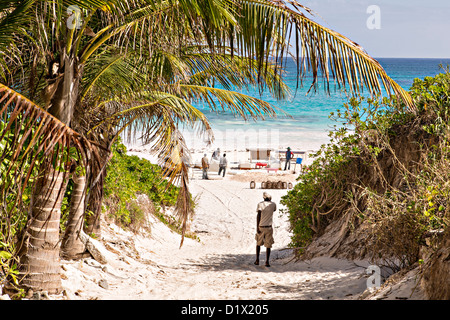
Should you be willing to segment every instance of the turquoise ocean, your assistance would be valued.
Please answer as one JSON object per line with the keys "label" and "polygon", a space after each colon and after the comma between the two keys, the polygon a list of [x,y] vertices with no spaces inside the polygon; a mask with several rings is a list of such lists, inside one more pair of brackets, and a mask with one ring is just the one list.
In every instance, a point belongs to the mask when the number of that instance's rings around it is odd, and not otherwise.
{"label": "turquoise ocean", "polygon": [[[287,100],[278,101],[267,91],[260,94],[258,90],[240,91],[251,96],[260,98],[283,110],[288,113],[291,117],[281,116],[255,121],[251,120],[247,121],[235,116],[230,111],[212,112],[207,105],[197,104],[196,107],[206,115],[210,122],[215,138],[214,144],[207,149],[218,147],[236,151],[248,147],[267,147],[284,148],[288,146],[301,150],[317,150],[320,146],[328,141],[328,133],[337,123],[329,118],[330,113],[342,108],[343,104],[348,100],[343,92],[331,90],[330,95],[320,89],[315,93],[306,94],[311,84],[311,77],[306,77],[303,82],[303,87],[297,88],[296,71],[296,64],[292,59],[288,59],[286,65],[286,74],[285,83],[290,87],[293,94],[291,98]],[[439,65],[445,66],[450,65],[450,59],[379,58],[378,60],[390,77],[406,90],[410,88],[415,78],[423,79],[427,76],[433,76],[444,71]],[[184,133],[189,146],[195,149],[204,149],[202,139],[188,131]]]}

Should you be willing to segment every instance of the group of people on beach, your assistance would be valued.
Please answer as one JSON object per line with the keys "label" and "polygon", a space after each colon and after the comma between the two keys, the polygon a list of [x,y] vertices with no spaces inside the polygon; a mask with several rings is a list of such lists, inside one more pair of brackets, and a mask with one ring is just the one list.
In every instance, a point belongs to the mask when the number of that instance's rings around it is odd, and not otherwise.
{"label": "group of people on beach", "polygon": [[[218,147],[213,153],[211,158],[211,162],[214,158],[214,160],[219,161],[219,168],[218,175],[221,175],[221,172],[223,177],[225,177],[225,174],[228,163],[228,159],[227,161],[225,152],[221,157],[220,154],[220,150]],[[202,160],[202,168],[203,172],[202,177],[204,179],[209,179],[208,176],[208,172],[210,164],[210,160],[209,162],[206,152],[203,157]]]}
{"label": "group of people on beach", "polygon": [[[220,148],[217,148],[213,153],[211,157],[211,160],[219,161],[219,166],[218,175],[221,175],[221,172],[223,177],[225,177],[226,170],[228,162],[226,158],[226,154],[224,153],[221,157],[220,152]],[[201,161],[202,171],[203,171],[202,175],[202,179],[204,179],[208,180],[208,172],[210,165],[210,161],[209,161],[206,153],[205,152],[204,156]],[[288,147],[285,154],[286,158],[285,164],[284,171],[289,170],[290,170],[290,164],[291,160],[294,156],[293,152],[292,152],[290,147]]]}

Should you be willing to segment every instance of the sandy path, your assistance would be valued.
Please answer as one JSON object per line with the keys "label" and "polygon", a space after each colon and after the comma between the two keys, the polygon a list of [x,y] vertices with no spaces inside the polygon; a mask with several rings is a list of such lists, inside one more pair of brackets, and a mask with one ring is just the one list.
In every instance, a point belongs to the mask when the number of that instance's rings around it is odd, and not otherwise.
{"label": "sandy path", "polygon": [[[115,229],[115,234],[105,234],[103,242],[116,253],[109,252],[107,267],[95,266],[95,261],[75,262],[65,262],[66,276],[64,283],[71,298],[76,299],[354,299],[366,289],[366,278],[363,263],[326,258],[320,258],[305,262],[293,262],[290,250],[286,249],[289,243],[288,221],[286,216],[277,211],[274,216],[274,231],[275,243],[272,251],[270,268],[254,265],[255,255],[255,245],[256,205],[262,198],[262,191],[257,183],[257,189],[249,189],[249,183],[214,177],[215,180],[192,179],[190,186],[191,191],[197,198],[196,215],[190,229],[197,232],[200,240],[186,239],[183,248],[179,248],[180,236],[171,231],[156,219],[152,219],[152,237],[137,236]],[[273,199],[281,210],[279,202],[287,190],[270,190]],[[107,289],[99,287],[101,278],[108,283]],[[265,261],[265,250],[263,246],[260,259]]]}

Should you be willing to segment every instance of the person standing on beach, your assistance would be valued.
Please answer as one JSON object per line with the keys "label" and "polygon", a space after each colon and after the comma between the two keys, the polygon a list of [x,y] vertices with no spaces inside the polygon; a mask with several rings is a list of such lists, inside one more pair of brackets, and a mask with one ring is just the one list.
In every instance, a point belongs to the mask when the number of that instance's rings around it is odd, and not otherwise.
{"label": "person standing on beach", "polygon": [[286,170],[288,166],[290,171],[290,160],[292,159],[293,155],[292,151],[291,153],[291,149],[292,148],[288,147],[286,153],[286,159],[284,171],[286,171]]}
{"label": "person standing on beach", "polygon": [[275,203],[271,201],[271,195],[264,191],[263,196],[264,201],[258,203],[257,208],[257,232],[255,236],[255,240],[257,241],[256,250],[256,260],[254,263],[255,265],[259,265],[259,257],[262,244],[266,247],[266,261],[265,266],[270,267],[269,260],[272,246],[274,242],[272,225],[273,215],[277,208]]}
{"label": "person standing on beach", "polygon": [[223,170],[223,177],[225,177],[225,175],[227,164],[226,154],[222,154],[224,155],[221,157],[220,156],[219,167],[218,175],[220,175]]}
{"label": "person standing on beach", "polygon": [[218,147],[217,150],[214,151],[212,155],[211,160],[219,160],[220,154],[220,150]]}
{"label": "person standing on beach", "polygon": [[203,158],[202,159],[202,166],[203,172],[202,179],[209,179],[208,176],[209,163],[208,161],[207,154],[205,153]]}

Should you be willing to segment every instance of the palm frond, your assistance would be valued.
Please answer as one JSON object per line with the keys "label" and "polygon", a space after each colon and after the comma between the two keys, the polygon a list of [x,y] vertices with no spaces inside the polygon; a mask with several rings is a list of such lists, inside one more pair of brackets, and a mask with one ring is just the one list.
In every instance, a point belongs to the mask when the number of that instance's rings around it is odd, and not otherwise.
{"label": "palm frond", "polygon": [[[181,97],[166,92],[150,91],[137,92],[126,99],[122,99],[120,103],[114,100],[104,103],[102,109],[104,114],[97,124],[88,131],[93,132],[99,127],[111,125],[125,132],[129,143],[139,138],[145,145],[155,140],[158,133],[154,128],[158,128],[161,115],[163,114],[178,126],[184,125],[198,130],[198,134],[210,134],[211,130],[209,122],[203,113],[191,104]],[[208,139],[213,139],[210,135]],[[98,113],[98,109],[94,112]]]}
{"label": "palm frond", "polygon": [[188,171],[190,162],[190,156],[188,148],[183,137],[178,129],[180,123],[195,126],[196,123],[200,123],[201,131],[207,134],[211,133],[209,123],[202,113],[182,99],[166,94],[160,94],[160,99],[156,100],[151,103],[141,104],[126,107],[122,106],[123,110],[118,111],[91,130],[95,131],[102,126],[109,125],[112,121],[118,129],[117,135],[124,131],[129,141],[139,135],[144,144],[151,144],[151,153],[157,154],[163,177],[167,179],[169,183],[180,187],[175,208],[175,212],[181,224],[182,237],[180,247],[183,243],[188,221],[193,213],[192,201],[189,189]]}
{"label": "palm frond", "polygon": [[16,39],[17,34],[25,35],[27,31],[22,28],[33,18],[30,9],[37,0],[26,0],[19,3],[16,1],[3,1],[0,7],[0,77],[5,81],[10,73],[12,65],[19,65],[21,53],[16,43],[17,37]]}
{"label": "palm frond", "polygon": [[[310,90],[317,90],[319,77],[324,81],[326,91],[329,91],[329,85],[333,80],[338,88],[349,90],[353,93],[361,92],[366,88],[371,95],[377,95],[382,93],[384,88],[388,95],[393,94],[397,95],[410,109],[414,109],[414,105],[409,94],[388,76],[380,64],[368,54],[361,46],[342,35],[313,21],[311,15],[312,11],[306,7],[293,0],[278,1],[270,0],[239,0],[238,4],[240,8],[237,18],[240,29],[236,29],[233,41],[230,40],[230,45],[238,50],[241,55],[254,56],[260,61],[259,68],[262,72],[263,65],[262,61],[267,60],[269,52],[282,65],[284,55],[291,54],[297,61],[297,72],[301,81],[308,71],[313,79]],[[285,44],[289,43],[292,38],[294,42],[294,51],[290,50]]]}
{"label": "palm frond", "polygon": [[225,89],[231,91],[254,88],[259,88],[260,92],[267,90],[277,99],[288,99],[291,94],[291,90],[283,81],[283,75],[278,66],[270,62],[266,62],[263,67],[265,71],[263,74],[259,74],[257,69],[258,65],[255,59],[237,56],[230,53],[222,54],[215,54],[204,50],[200,50],[196,47],[183,49],[182,58],[189,66],[191,73],[188,83],[212,87],[219,85]]}
{"label": "palm frond", "polygon": [[96,148],[89,141],[47,112],[17,92],[0,83],[0,162],[1,166],[0,187],[0,201],[1,205],[0,214],[2,218],[9,217],[11,212],[22,206],[22,196],[26,187],[35,183],[36,169],[44,159],[53,159],[53,165],[58,170],[67,172],[68,168],[71,164],[70,154],[77,153],[80,161],[92,163],[96,158],[91,154]]}
{"label": "palm frond", "polygon": [[193,101],[204,102],[214,111],[229,111],[235,115],[239,116],[246,120],[250,118],[254,120],[259,119],[265,119],[266,116],[273,117],[277,117],[277,111],[282,114],[286,115],[286,112],[279,108],[263,100],[237,92],[212,87],[184,84],[179,84],[180,95],[185,98]]}
{"label": "palm frond", "polygon": [[152,147],[152,152],[159,154],[159,164],[163,169],[163,176],[168,179],[169,184],[174,184],[180,187],[175,208],[175,213],[181,224],[182,239],[181,237],[180,247],[183,245],[185,232],[187,227],[187,223],[194,213],[191,196],[189,189],[189,175],[188,173],[190,161],[190,156],[188,148],[182,135],[178,129],[175,120],[167,110],[162,109],[160,115],[154,123],[155,134],[152,136],[156,138]]}

